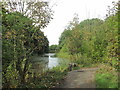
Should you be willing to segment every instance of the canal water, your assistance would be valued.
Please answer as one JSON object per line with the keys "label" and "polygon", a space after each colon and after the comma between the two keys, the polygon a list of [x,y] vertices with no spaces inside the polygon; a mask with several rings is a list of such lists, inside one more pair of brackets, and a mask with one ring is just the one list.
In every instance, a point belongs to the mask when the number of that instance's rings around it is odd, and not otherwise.
{"label": "canal water", "polygon": [[49,54],[45,54],[40,56],[34,56],[30,62],[31,62],[31,67],[30,72],[40,73],[45,71],[49,69],[53,69],[52,68],[57,66],[61,64],[69,65],[68,64],[68,60],[62,59],[63,58],[54,57],[55,53],[47,53]]}

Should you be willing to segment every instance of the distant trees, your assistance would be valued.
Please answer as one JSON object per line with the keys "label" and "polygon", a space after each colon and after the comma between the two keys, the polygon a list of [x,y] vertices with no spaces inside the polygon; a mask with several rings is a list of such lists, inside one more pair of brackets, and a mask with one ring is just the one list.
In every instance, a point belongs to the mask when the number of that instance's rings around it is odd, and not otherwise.
{"label": "distant trees", "polygon": [[49,46],[49,52],[54,53],[58,51],[58,45],[53,45]]}
{"label": "distant trees", "polygon": [[[49,45],[49,41],[48,40],[44,35],[44,34],[40,29],[45,27],[49,22],[51,18],[51,14],[50,16],[51,11],[50,11],[44,8],[48,8],[48,6],[46,2],[37,2],[40,4],[38,5],[36,1],[33,6],[37,8],[38,9],[31,10],[32,9],[28,9],[32,7],[30,3],[27,3],[29,7],[29,8],[27,8],[30,13],[33,13],[28,15],[26,14],[28,13],[23,13],[24,9],[22,8],[21,7],[22,11],[17,8],[23,4],[24,6],[24,2],[21,1],[17,2],[10,1],[8,2],[0,2],[2,6],[2,53],[3,51],[2,56],[3,69],[2,67],[3,73],[3,87],[7,88],[8,87],[24,87],[26,82],[26,76],[28,72],[30,66],[30,62],[31,57],[34,53],[41,54],[47,52],[48,52]],[[42,10],[41,13],[41,15],[39,9]],[[34,3],[32,2],[31,2],[32,4]],[[40,5],[41,3],[41,6],[39,6]],[[8,6],[9,8],[6,7]],[[37,10],[38,12],[36,12]],[[49,16],[48,14],[49,13]]]}
{"label": "distant trees", "polygon": [[[118,32],[118,15],[119,13],[118,6],[120,3],[117,3],[113,2],[114,6],[114,7],[109,9],[108,11],[112,13],[108,13],[107,17],[105,20],[101,20],[97,18],[89,19],[83,21],[75,25],[74,27],[65,29],[63,33],[62,33],[60,38],[59,41],[60,52],[58,53],[65,53],[69,54],[70,58],[75,62],[82,64],[99,63],[108,63],[110,64],[117,69],[118,69]],[[72,26],[70,25],[69,25],[67,26]]]}

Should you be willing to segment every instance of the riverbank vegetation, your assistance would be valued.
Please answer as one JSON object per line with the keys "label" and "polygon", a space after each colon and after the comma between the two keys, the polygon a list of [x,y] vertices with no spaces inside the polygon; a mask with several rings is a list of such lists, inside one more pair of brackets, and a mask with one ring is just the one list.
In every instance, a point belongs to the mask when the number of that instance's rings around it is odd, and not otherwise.
{"label": "riverbank vegetation", "polygon": [[35,75],[28,79],[27,78],[27,82],[21,87],[24,88],[54,88],[59,87],[59,85],[62,81],[67,73],[67,71],[66,67],[56,66],[58,67],[53,68],[49,70],[47,70],[44,72],[38,75]]}
{"label": "riverbank vegetation", "polygon": [[52,18],[52,12],[48,5],[48,3],[40,1],[36,2],[24,2],[20,0],[19,0],[15,2],[14,1],[10,1],[0,2],[1,7],[2,9],[1,13],[2,19],[2,78],[3,76],[2,82],[3,88],[12,88],[23,87],[23,84],[24,86],[26,82],[26,78],[28,75],[28,71],[30,67],[31,63],[29,62],[34,54],[42,54],[46,52],[48,52],[49,45],[49,41],[41,30],[42,28],[46,27],[46,26]]}
{"label": "riverbank vegetation", "polygon": [[97,88],[118,88],[118,74],[117,70],[114,69],[116,68],[114,68],[109,65],[108,65],[102,64],[104,65],[101,65],[99,70],[97,70],[95,80],[96,78]]}
{"label": "riverbank vegetation", "polygon": [[58,45],[53,45],[49,46],[49,53],[57,53],[58,49]]}
{"label": "riverbank vegetation", "polygon": [[[118,23],[120,18],[119,17],[120,11],[119,13],[119,8],[120,2],[111,2],[113,3],[113,7],[109,7],[108,12],[108,14],[106,14],[106,18],[103,20],[97,18],[89,19],[83,21],[79,23],[77,15],[75,16],[68,26],[63,32],[59,40],[59,53],[56,55],[59,57],[67,58],[71,60],[71,62],[81,64],[84,66],[89,66],[93,64],[108,64],[108,66],[117,71],[116,73],[118,73],[119,69],[120,69],[119,64],[119,55],[118,46],[119,40],[118,42],[119,36],[118,37],[119,30],[118,32],[119,23]],[[100,88],[105,87],[101,85],[106,85],[106,82],[109,82],[106,88],[114,88],[118,87],[118,83],[116,75],[110,72],[112,71],[106,67],[103,67],[96,75],[98,87]],[[112,80],[109,81],[110,78],[113,77]]]}
{"label": "riverbank vegetation", "polygon": [[[59,42],[59,46],[55,45],[49,47],[49,42],[47,38],[41,30],[42,29],[46,27],[50,21],[51,21],[53,12],[52,11],[49,7],[48,3],[46,2],[38,1],[40,2],[25,2],[19,1],[17,2],[8,1],[4,2],[0,2],[0,3],[2,7],[2,12],[0,12],[0,14],[2,17],[2,71],[2,75],[3,79],[2,80],[3,88],[52,88],[57,87],[68,71],[68,64],[65,64],[65,60],[58,66],[44,72],[40,74],[30,73],[29,70],[31,66],[32,63],[30,61],[33,55],[36,54],[42,54],[50,51],[51,52],[58,52],[56,55],[59,57],[65,58],[69,60],[69,62],[76,63],[78,64],[78,67],[72,69],[78,69],[82,67],[85,67],[96,66],[102,63],[103,64],[108,65],[106,66],[102,66],[100,70],[98,70],[96,74],[96,78],[97,86],[100,88],[114,88],[118,87],[117,82],[117,73],[120,69],[118,56],[120,52],[118,50],[118,42],[119,44],[118,38],[119,40],[118,31],[119,24],[118,22],[120,18],[119,15],[120,14],[118,6],[120,5],[120,3],[117,3],[113,2],[113,8],[109,8],[108,13],[106,17],[106,19],[102,20],[97,18],[89,19],[83,21],[79,23],[77,15],[75,16],[68,26],[61,35]],[[28,7],[23,7],[26,5]],[[105,83],[106,87],[104,85]],[[107,86],[106,84],[107,81]]]}

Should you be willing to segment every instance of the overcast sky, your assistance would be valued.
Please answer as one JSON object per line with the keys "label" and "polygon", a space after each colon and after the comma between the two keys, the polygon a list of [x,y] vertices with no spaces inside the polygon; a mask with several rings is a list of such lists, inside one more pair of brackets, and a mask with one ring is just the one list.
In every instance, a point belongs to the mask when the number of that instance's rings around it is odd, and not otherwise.
{"label": "overcast sky", "polygon": [[[90,18],[88,19],[93,18],[97,18],[104,19],[106,14],[107,14],[107,12],[108,6],[112,6],[112,1],[119,1],[117,0],[49,0],[50,2],[50,6],[54,12],[54,14],[53,18],[47,27],[42,30],[47,37],[49,41],[49,45],[56,44],[58,44],[59,38],[61,34],[64,30],[67,25],[68,25],[69,21],[71,21],[73,19],[74,13],[77,13],[79,16],[79,20],[80,22],[84,20]],[[46,0],[44,1],[49,1],[47,0]]]}

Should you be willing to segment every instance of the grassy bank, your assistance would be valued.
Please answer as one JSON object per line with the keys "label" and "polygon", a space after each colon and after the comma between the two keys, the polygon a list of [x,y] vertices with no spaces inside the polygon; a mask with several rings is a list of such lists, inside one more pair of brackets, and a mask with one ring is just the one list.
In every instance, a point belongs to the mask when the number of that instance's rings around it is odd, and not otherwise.
{"label": "grassy bank", "polygon": [[70,59],[70,55],[66,52],[58,52],[60,53],[56,53],[56,56],[61,58]]}
{"label": "grassy bank", "polygon": [[[67,60],[61,60],[60,64],[56,67],[53,67],[53,68],[46,71],[40,75],[37,76],[36,74],[35,77],[31,77],[29,81],[26,83],[25,87],[30,88],[57,88],[58,87],[59,89],[59,86],[63,81],[65,77],[69,71],[68,69],[69,65],[67,64],[71,63],[66,59]],[[84,66],[80,65],[78,65],[78,67],[74,67],[72,70],[80,69],[80,68]]]}
{"label": "grassy bank", "polygon": [[[69,72],[68,67],[68,63],[69,63],[73,60],[69,60],[72,58],[78,65],[79,66],[72,69],[74,70],[79,69],[83,67],[100,67],[100,69],[96,72],[95,76],[95,80],[96,82],[97,88],[117,88],[118,86],[118,75],[116,70],[112,67],[108,65],[98,63],[94,63],[94,64],[88,62],[81,64],[82,63],[80,57],[82,57],[78,55],[74,55],[73,57],[66,53],[67,54],[63,53],[60,53],[55,55],[62,58],[66,58],[66,60],[61,61],[59,66],[58,66],[46,71],[39,76],[34,77],[33,76],[27,84],[26,86],[29,88],[52,88],[59,87],[59,86],[64,79],[65,75],[66,77],[67,72]],[[88,59],[86,58],[82,58],[83,61],[85,61]]]}
{"label": "grassy bank", "polygon": [[32,78],[31,78],[30,82],[32,83],[27,83],[27,87],[30,88],[53,88],[60,84],[60,83],[64,78],[64,77],[67,73],[67,67],[63,67],[59,66],[58,67],[54,67],[54,68],[47,71],[43,73],[39,76]]}
{"label": "grassy bank", "polygon": [[39,75],[35,75],[31,77],[30,78],[27,82],[25,86],[25,87],[30,88],[50,88],[59,87],[59,85],[64,78],[68,71],[69,71],[68,68],[68,62],[69,64],[68,60],[62,60],[58,63],[60,63],[58,66],[54,67],[51,69],[47,70],[41,74]]}
{"label": "grassy bank", "polygon": [[82,67],[99,67],[100,69],[96,72],[95,77],[97,88],[118,88],[118,73],[115,68],[114,68],[111,66],[107,64],[101,64],[100,62],[96,63],[93,63],[89,61],[91,60],[86,60],[89,58],[78,55],[76,55],[70,56],[69,54],[65,53],[58,53],[58,57],[62,57],[65,58],[63,57],[68,58],[73,60],[70,61],[73,61],[77,63],[80,67],[75,69],[80,69]]}
{"label": "grassy bank", "polygon": [[118,88],[118,72],[112,67],[108,65],[101,65],[100,69],[96,72],[96,74],[95,81],[96,79],[97,88]]}

